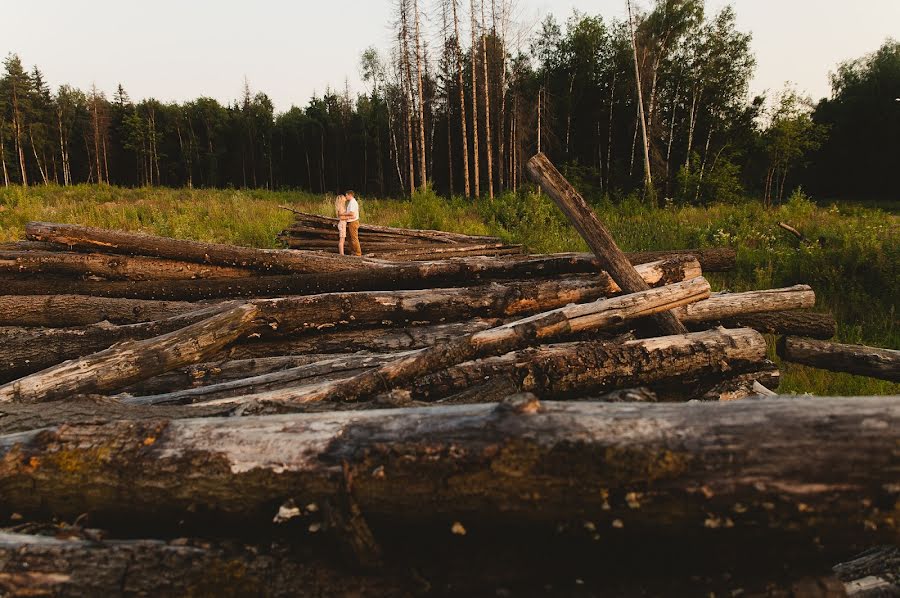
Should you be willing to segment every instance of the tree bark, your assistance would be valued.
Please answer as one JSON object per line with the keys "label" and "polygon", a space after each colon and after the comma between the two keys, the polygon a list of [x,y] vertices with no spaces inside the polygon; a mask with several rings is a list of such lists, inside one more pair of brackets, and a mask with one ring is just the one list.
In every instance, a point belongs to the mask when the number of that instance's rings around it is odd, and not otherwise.
{"label": "tree bark", "polygon": [[767,334],[798,336],[826,340],[833,338],[836,333],[836,322],[833,314],[793,311],[757,313],[734,316],[720,321],[697,323],[689,323],[689,329],[704,329],[712,325],[718,325],[727,328],[751,328]]}
{"label": "tree bark", "polygon": [[0,251],[0,272],[26,274],[46,274],[68,277],[97,277],[109,280],[131,280],[135,281],[158,280],[188,280],[212,278],[241,278],[253,276],[257,273],[250,269],[202,264],[178,260],[103,254],[92,254],[51,251]]}
{"label": "tree bark", "polygon": [[467,113],[465,103],[465,87],[463,73],[461,40],[459,30],[458,5],[458,0],[449,0],[452,6],[454,26],[455,54],[455,58],[457,73],[457,82],[459,89],[460,115],[463,155],[463,163],[465,182],[465,195],[467,199],[471,197],[471,186],[469,166],[469,150],[470,146],[467,128]]}
{"label": "tree bark", "polygon": [[[485,23],[484,0],[481,0],[481,12],[482,16],[481,23],[482,35],[481,33],[482,49],[482,67],[484,79],[485,125],[486,147],[486,158],[488,181],[489,198],[494,199],[493,155],[493,149],[492,128],[491,121],[492,117],[490,100],[491,90],[488,73],[489,72],[486,29]],[[473,61],[475,51],[473,47]]]}
{"label": "tree bark", "polygon": [[158,374],[207,359],[258,327],[258,309],[255,305],[243,304],[171,333],[141,341],[128,341],[96,354],[64,363],[0,387],[0,402],[44,402],[84,394],[100,394],[117,390]]}
{"label": "tree bark", "polygon": [[900,351],[862,346],[847,345],[794,337],[785,337],[779,347],[779,354],[784,360],[817,368],[876,378],[894,382],[900,382]]}
{"label": "tree bark", "polygon": [[187,302],[152,301],[91,297],[79,295],[58,295],[16,296],[0,295],[0,326],[61,328],[84,326],[106,322],[116,325],[126,325],[150,322],[197,310],[198,304]]}
{"label": "tree bark", "polygon": [[370,267],[377,265],[363,260],[348,260],[328,255],[282,250],[263,250],[227,245],[207,243],[73,225],[32,222],[25,226],[28,240],[51,242],[63,246],[94,252],[147,256],[230,267],[239,267],[268,272],[310,273],[315,272],[338,272]]}
{"label": "tree bark", "polygon": [[654,192],[649,154],[650,143],[643,99],[641,74],[640,69],[635,32],[635,27],[632,14],[631,2],[628,0],[627,4],[629,20],[629,24],[634,60],[636,83],[636,89],[639,115],[643,140],[642,148],[644,161],[644,171],[645,191],[653,199]]}
{"label": "tree bark", "polygon": [[[647,290],[647,286],[624,255],[609,232],[578,193],[543,154],[538,154],[527,163],[527,171],[532,181],[540,185],[546,194],[551,197],[573,224],[580,234],[586,241],[600,262],[626,293],[632,293]],[[653,317],[661,331],[666,334],[682,334],[686,329],[673,314],[667,312]]]}
{"label": "tree bark", "polygon": [[477,22],[475,8],[475,0],[470,0],[471,32],[471,47],[470,54],[472,90],[473,155],[474,161],[473,165],[474,169],[473,174],[474,192],[474,196],[476,200],[480,197],[479,146],[478,105],[477,43]]}
{"label": "tree bark", "polygon": [[765,530],[769,539],[811,533],[825,546],[900,541],[892,508],[898,499],[900,407],[894,398],[762,400],[709,405],[597,404],[540,403],[532,398],[518,398],[492,405],[250,418],[132,421],[64,426],[0,438],[0,511],[31,516],[75,517],[87,512],[92,518],[153,522],[205,520],[220,523],[206,529],[233,534],[239,521],[244,529],[264,529],[288,498],[304,506],[336,501],[352,479],[352,492],[360,512],[373,521],[381,519],[420,535],[429,533],[428,522],[444,527],[456,520],[472,534],[506,524],[520,525],[532,533],[558,528],[560,521],[587,522],[617,537],[665,532],[703,538]]}
{"label": "tree bark", "polygon": [[423,60],[421,47],[420,24],[420,16],[418,8],[418,0],[413,0],[414,21],[415,29],[415,46],[417,69],[418,111],[419,115],[418,124],[419,146],[419,172],[421,188],[425,188],[428,180],[427,175],[427,167],[425,133],[425,106],[423,84]]}
{"label": "tree bark", "polygon": [[728,319],[749,314],[768,312],[779,312],[787,310],[809,309],[815,306],[816,296],[810,286],[799,285],[794,287],[741,293],[725,293],[717,294],[704,301],[678,308],[676,312],[680,320],[685,323],[710,322]]}
{"label": "tree bark", "polygon": [[307,403],[323,401],[355,401],[408,384],[414,380],[467,361],[496,356],[551,340],[588,331],[598,331],[710,297],[709,283],[700,277],[690,281],[614,299],[603,300],[581,305],[570,305],[498,327],[458,338],[446,344],[436,345],[383,364],[369,371],[330,383],[325,381],[307,393],[295,395],[292,402]]}

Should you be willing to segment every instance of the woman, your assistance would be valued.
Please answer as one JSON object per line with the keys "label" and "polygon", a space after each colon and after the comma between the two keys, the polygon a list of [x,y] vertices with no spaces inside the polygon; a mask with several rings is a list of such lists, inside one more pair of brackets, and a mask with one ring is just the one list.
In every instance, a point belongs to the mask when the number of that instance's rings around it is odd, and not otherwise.
{"label": "woman", "polygon": [[342,218],[347,215],[346,208],[348,197],[345,195],[340,195],[336,197],[335,206],[336,215],[339,220],[337,226],[339,235],[338,248],[339,254],[343,256],[345,253],[344,249],[347,232],[347,221]]}

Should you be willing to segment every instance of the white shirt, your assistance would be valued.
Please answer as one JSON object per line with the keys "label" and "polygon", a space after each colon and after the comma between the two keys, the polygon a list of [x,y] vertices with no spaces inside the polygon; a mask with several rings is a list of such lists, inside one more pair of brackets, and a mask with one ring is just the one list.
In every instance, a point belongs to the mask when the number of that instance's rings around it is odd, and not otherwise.
{"label": "white shirt", "polygon": [[346,221],[350,222],[354,222],[359,220],[359,204],[355,198],[351,198],[347,204],[345,209],[345,213],[354,217]]}

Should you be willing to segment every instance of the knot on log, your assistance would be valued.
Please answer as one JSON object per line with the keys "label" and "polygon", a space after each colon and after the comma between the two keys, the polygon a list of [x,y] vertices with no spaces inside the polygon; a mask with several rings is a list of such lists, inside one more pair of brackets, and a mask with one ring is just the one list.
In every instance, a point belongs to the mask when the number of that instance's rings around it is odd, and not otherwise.
{"label": "knot on log", "polygon": [[538,397],[531,393],[522,393],[507,397],[497,405],[495,412],[499,415],[509,414],[522,415],[527,415],[536,414],[542,411],[543,407]]}

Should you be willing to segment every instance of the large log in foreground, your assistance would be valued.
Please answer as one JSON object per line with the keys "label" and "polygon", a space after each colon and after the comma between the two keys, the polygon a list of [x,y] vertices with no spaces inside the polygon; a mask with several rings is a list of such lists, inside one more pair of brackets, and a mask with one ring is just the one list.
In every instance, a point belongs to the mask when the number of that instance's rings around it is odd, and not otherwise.
{"label": "large log in foreground", "polygon": [[[638,274],[616,243],[612,236],[581,196],[553,165],[544,154],[539,153],[526,163],[526,171],[530,179],[541,187],[544,192],[552,199],[568,218],[589,246],[604,268],[626,293],[633,293],[647,290],[648,286]],[[688,331],[673,313],[665,312],[654,316],[654,320],[663,334],[683,334]]]}
{"label": "large log in foreground", "polygon": [[[96,521],[241,521],[247,530],[271,522],[281,504],[340,504],[348,489],[377,537],[381,521],[391,529],[411,525],[408,539],[428,531],[415,526],[426,523],[450,526],[454,521],[476,536],[480,528],[501,525],[552,526],[567,523],[638,535],[651,532],[729,534],[739,530],[766,530],[770,548],[776,536],[811,532],[822,542],[872,543],[900,541],[894,506],[900,497],[900,404],[895,398],[765,400],[691,405],[541,403],[532,398],[514,398],[501,404],[367,412],[340,412],[287,416],[71,425],[0,437],[0,513],[69,518],[88,513]],[[225,525],[206,528],[213,532],[234,534],[239,528]]]}
{"label": "large log in foreground", "polygon": [[790,337],[785,337],[779,347],[779,355],[786,361],[839,372],[843,372],[895,382],[900,382],[900,351],[862,346],[837,344],[809,339]]}

